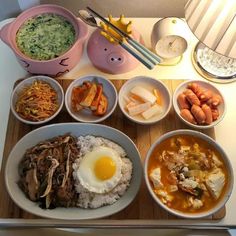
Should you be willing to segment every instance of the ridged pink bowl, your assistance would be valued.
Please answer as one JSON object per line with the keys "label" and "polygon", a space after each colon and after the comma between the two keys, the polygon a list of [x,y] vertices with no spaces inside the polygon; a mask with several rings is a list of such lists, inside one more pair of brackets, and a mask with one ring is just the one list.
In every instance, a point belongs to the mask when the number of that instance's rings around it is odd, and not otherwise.
{"label": "ridged pink bowl", "polygon": [[[84,43],[88,35],[88,30],[87,26],[81,21],[76,18],[76,16],[66,9],[60,6],[54,5],[45,4],[31,8],[27,10],[22,13],[12,22],[5,25],[0,31],[0,38],[12,49],[16,56],[19,62],[29,73],[36,74],[42,74],[54,76],[58,76],[64,73],[69,71],[80,61],[83,51]],[[17,47],[16,42],[16,34],[21,25],[28,19],[37,15],[43,14],[44,13],[54,13],[62,16],[66,18],[74,27],[76,34],[76,40],[70,49],[60,56],[56,58],[49,60],[45,60],[43,61],[32,59],[23,54]]]}

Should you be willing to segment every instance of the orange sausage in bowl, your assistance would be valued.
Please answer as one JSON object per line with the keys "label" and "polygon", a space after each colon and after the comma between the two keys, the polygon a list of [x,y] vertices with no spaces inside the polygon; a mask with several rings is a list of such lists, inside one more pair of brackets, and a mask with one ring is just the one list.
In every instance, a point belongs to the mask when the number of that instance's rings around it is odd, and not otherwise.
{"label": "orange sausage in bowl", "polygon": [[222,93],[214,86],[208,82],[197,80],[191,80],[180,84],[176,89],[173,95],[173,103],[174,109],[177,114],[182,121],[188,125],[194,128],[199,129],[206,129],[211,128],[218,124],[223,118],[226,112],[226,107],[225,100]]}

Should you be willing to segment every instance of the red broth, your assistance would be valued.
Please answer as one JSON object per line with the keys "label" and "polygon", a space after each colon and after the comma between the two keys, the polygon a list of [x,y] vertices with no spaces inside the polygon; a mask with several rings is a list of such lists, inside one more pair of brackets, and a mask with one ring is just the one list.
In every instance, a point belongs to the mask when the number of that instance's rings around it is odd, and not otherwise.
{"label": "red broth", "polygon": [[[221,199],[225,192],[228,181],[229,176],[224,162],[218,151],[207,142],[199,138],[187,135],[178,135],[165,140],[161,144],[157,145],[151,154],[148,165],[148,171],[149,177],[151,173],[155,168],[159,167],[161,171],[161,181],[163,185],[161,189],[165,191],[170,195],[172,199],[171,201],[163,202],[162,197],[157,193],[159,189],[155,189],[153,183],[150,178],[149,178],[152,186],[153,190],[162,202],[166,205],[171,208],[182,212],[189,213],[203,212],[213,208]],[[212,159],[210,153],[214,153],[215,155],[222,164],[218,169],[220,168],[222,173],[225,175],[225,183],[220,195],[218,199],[215,199],[209,190],[204,181],[209,173],[215,170],[215,162],[211,165],[206,168],[196,156],[193,158],[190,153],[186,156],[190,156],[184,159],[185,161],[185,166],[188,166],[189,171],[193,169],[194,165],[198,169],[197,173],[203,173],[204,178],[200,178],[199,184],[204,184],[206,188],[202,193],[202,195],[197,197],[181,189],[178,184],[180,182],[178,173],[176,175],[177,177],[174,182],[177,181],[176,186],[178,186],[178,190],[173,192],[169,191],[171,185],[173,185],[173,178],[170,178],[171,172],[166,163],[173,161],[170,156],[164,160],[162,159],[163,155],[162,156],[163,151],[167,151],[177,153],[180,148],[180,146],[191,147],[191,151],[196,145],[197,143],[199,152],[204,153],[209,160],[209,164]],[[197,209],[190,205],[190,198],[198,199],[202,201],[203,205]],[[177,147],[176,143],[181,145]],[[195,160],[191,162],[191,158]]]}

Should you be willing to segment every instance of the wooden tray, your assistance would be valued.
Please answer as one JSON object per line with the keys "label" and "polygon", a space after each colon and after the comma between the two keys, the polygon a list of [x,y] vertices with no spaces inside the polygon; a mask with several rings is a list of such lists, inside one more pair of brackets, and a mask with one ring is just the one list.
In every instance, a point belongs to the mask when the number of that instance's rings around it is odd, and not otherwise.
{"label": "wooden tray", "polygon": [[[128,135],[136,144],[141,154],[143,161],[150,146],[155,140],[163,134],[170,131],[183,128],[189,128],[184,124],[183,124],[175,114],[173,108],[171,110],[167,117],[158,123],[150,126],[146,126],[135,124],[124,117],[118,106],[117,108],[110,118],[103,122],[103,124],[119,129]],[[21,123],[15,118],[11,112],[10,112],[6,136],[1,172],[0,175],[0,219],[8,218],[13,220],[20,219],[38,219],[40,218],[24,211],[14,204],[7,192],[4,180],[4,171],[7,158],[11,150],[18,141],[21,138],[30,131],[39,127],[40,126],[32,126]],[[111,221],[111,219],[116,220],[132,220],[136,219],[135,223],[137,227],[151,220],[157,225],[164,220],[176,219],[179,222],[184,222],[161,208],[154,202],[147,189],[143,180],[140,191],[134,201],[124,210],[106,219],[105,223]],[[64,108],[60,114],[53,120],[49,123],[71,122],[74,121],[69,115]],[[218,211],[218,212],[203,220],[214,222],[213,220],[220,220],[225,216],[226,212],[225,206]],[[163,81],[168,87],[172,94],[175,89],[182,80],[165,80]],[[114,80],[113,82],[118,91],[125,81],[123,80]],[[65,91],[72,80],[59,80]],[[215,136],[213,128],[208,130],[201,130],[206,134],[214,138]]]}

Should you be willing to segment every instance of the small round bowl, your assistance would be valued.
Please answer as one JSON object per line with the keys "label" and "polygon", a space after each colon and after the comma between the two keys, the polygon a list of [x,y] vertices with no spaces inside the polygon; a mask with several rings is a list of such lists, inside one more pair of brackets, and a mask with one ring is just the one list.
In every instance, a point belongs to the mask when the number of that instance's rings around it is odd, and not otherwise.
{"label": "small round bowl", "polygon": [[[132,121],[143,125],[147,125],[155,123],[161,120],[166,117],[166,116],[169,112],[171,108],[171,96],[169,91],[166,85],[157,79],[145,76],[138,76],[131,79],[124,84],[121,88],[119,92],[119,95],[118,102],[121,110],[126,117]],[[157,89],[161,97],[162,103],[163,113],[160,115],[158,114],[154,116],[147,120],[146,120],[140,116],[130,116],[125,108],[125,104],[126,104],[125,98],[129,93],[132,88],[137,85],[145,88],[152,92],[153,89]]]}
{"label": "small round bowl", "polygon": [[[149,191],[155,202],[170,213],[179,217],[191,219],[194,219],[206,217],[215,213],[223,207],[229,199],[232,192],[234,181],[233,169],[229,159],[222,147],[214,140],[210,137],[198,131],[190,130],[176,130],[167,133],[163,135],[154,142],[151,146],[146,156],[144,166],[144,175],[146,184]],[[183,212],[170,208],[162,202],[154,192],[151,185],[148,175],[148,170],[149,160],[152,153],[156,146],[163,142],[163,141],[177,135],[187,135],[199,138],[209,143],[209,146],[213,147],[214,149],[218,151],[218,152],[222,158],[228,172],[229,180],[226,186],[226,189],[224,195],[219,198],[221,198],[217,205],[215,206],[211,209],[207,211],[196,213],[187,213]]]}
{"label": "small round bowl", "polygon": [[[225,115],[226,111],[226,106],[224,97],[222,93],[214,86],[208,82],[199,80],[190,80],[182,83],[176,88],[174,93],[173,96],[173,106],[176,113],[180,119],[181,120],[186,124],[196,129],[207,129],[212,128],[218,124],[220,122],[221,122]],[[222,103],[217,107],[219,112],[219,116],[217,120],[213,121],[210,125],[196,125],[189,122],[183,118],[180,114],[180,109],[177,100],[178,95],[182,93],[187,87],[188,84],[194,82],[198,84],[202,87],[206,89],[209,89],[216,94],[220,95],[222,98]]]}
{"label": "small round bowl", "polygon": [[[11,97],[11,102],[10,107],[12,112],[17,119],[24,123],[32,125],[38,125],[43,124],[51,120],[57,116],[61,110],[63,106],[64,100],[64,93],[62,88],[60,84],[55,80],[47,76],[43,76],[39,75],[40,76],[33,76],[26,79],[25,79],[18,84],[13,91]],[[52,86],[57,93],[58,99],[59,108],[57,110],[53,115],[44,120],[40,121],[33,121],[27,120],[23,118],[16,112],[15,107],[16,102],[18,97],[18,93],[24,88],[27,86],[31,85],[35,80],[39,81],[43,81],[46,82]]]}
{"label": "small round bowl", "polygon": [[[97,123],[101,122],[109,117],[114,111],[117,105],[117,93],[116,89],[112,83],[108,80],[100,76],[93,75],[89,75],[87,76],[81,77],[73,81],[68,88],[65,95],[65,105],[68,112],[74,119],[80,122],[93,123]],[[103,86],[103,92],[106,97],[107,97],[108,101],[108,105],[107,112],[102,116],[97,116],[93,115],[91,111],[86,109],[84,109],[78,112],[73,111],[73,110],[71,106],[71,99],[72,89],[77,86],[82,85],[84,81],[90,81],[98,83],[101,83]]]}

